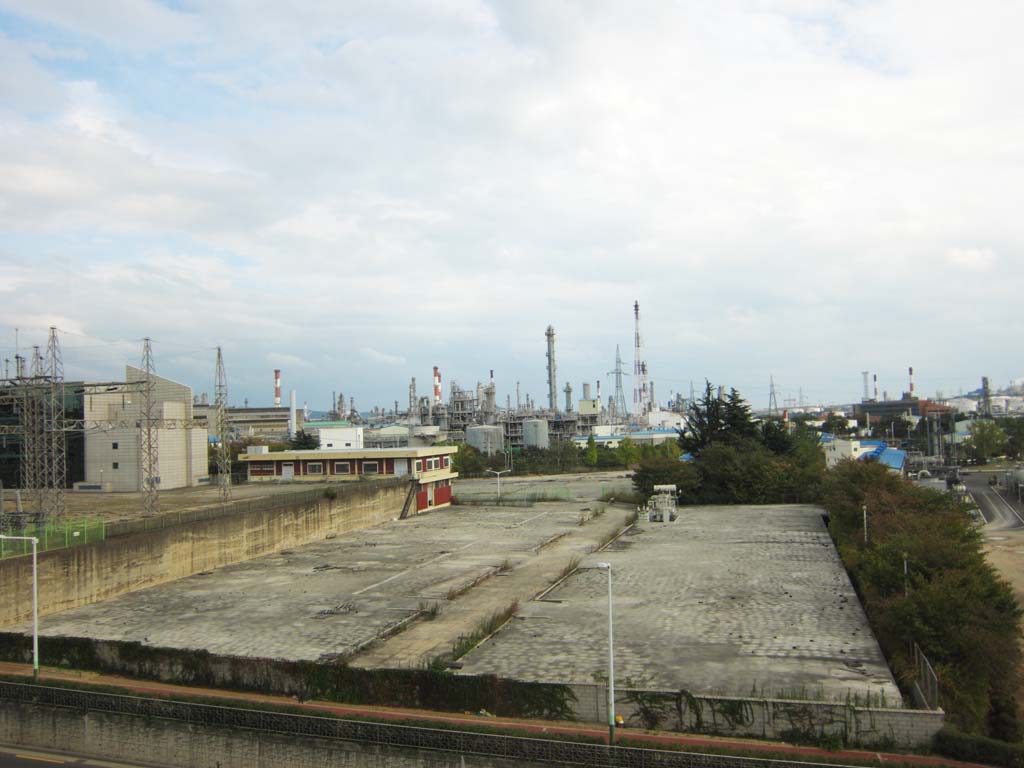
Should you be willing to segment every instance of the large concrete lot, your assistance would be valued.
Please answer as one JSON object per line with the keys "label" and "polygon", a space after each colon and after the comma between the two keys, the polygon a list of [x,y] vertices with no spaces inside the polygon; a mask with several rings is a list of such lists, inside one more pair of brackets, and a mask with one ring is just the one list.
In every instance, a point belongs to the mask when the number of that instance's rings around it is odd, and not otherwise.
{"label": "large concrete lot", "polygon": [[[621,686],[629,679],[635,686],[710,694],[802,696],[841,700],[849,694],[882,694],[893,707],[902,700],[822,521],[819,508],[805,506],[684,508],[675,523],[641,523],[605,551],[585,558],[584,565],[605,561],[612,564],[616,643],[616,679]],[[526,680],[592,683],[607,676],[607,582],[604,570],[580,570],[544,597],[522,606],[517,616],[487,642],[463,658],[465,674],[492,673]]]}
{"label": "large concrete lot", "polygon": [[[422,608],[438,603],[444,611],[454,596],[476,582],[525,565],[557,542],[564,551],[562,566],[574,555],[585,555],[599,542],[601,530],[616,525],[612,512],[591,520],[592,503],[569,501],[522,507],[466,506],[447,509],[263,557],[99,603],[43,617],[39,631],[44,634],[141,641],[152,645],[183,648],[204,648],[216,653],[295,659],[312,659],[350,653],[415,615]],[[537,576],[543,580],[485,611],[489,613],[519,597],[528,598],[545,587],[557,573]],[[599,492],[604,483],[590,479],[587,486]]]}
{"label": "large concrete lot", "polygon": [[[602,492],[630,487],[622,473],[502,480],[505,500],[542,496],[560,501],[501,507],[485,504],[497,492],[495,480],[458,481],[455,495],[475,502],[319,542],[41,619],[41,633],[139,641],[156,646],[207,649],[215,653],[293,659],[315,659],[354,654],[353,665],[417,667],[450,649],[454,639],[473,630],[480,619],[518,600],[519,612],[499,633],[462,659],[464,673],[493,673],[518,679],[591,683],[604,677],[607,661],[607,591],[604,571],[580,570],[538,600],[531,599],[556,580],[571,560],[613,563],[617,684],[721,694],[807,696],[836,700],[870,693],[898,706],[900,697],[815,506],[685,508],[674,524],[641,523],[597,555],[592,551],[619,530],[630,508],[595,503]],[[384,641],[377,639],[433,604],[442,608],[438,619],[419,622]]]}

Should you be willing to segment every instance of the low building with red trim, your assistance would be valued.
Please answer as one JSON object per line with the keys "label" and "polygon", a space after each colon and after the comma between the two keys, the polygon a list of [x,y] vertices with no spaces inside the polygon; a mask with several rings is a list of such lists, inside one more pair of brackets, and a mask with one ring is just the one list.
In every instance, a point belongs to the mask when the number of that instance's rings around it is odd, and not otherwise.
{"label": "low building with red trim", "polygon": [[250,453],[238,455],[239,460],[247,464],[249,482],[320,482],[353,481],[383,477],[405,477],[419,482],[415,510],[420,511],[450,504],[452,493],[452,481],[459,475],[451,469],[452,457],[457,450],[456,446],[444,446],[324,450],[296,450],[269,452],[259,446],[250,446]]}

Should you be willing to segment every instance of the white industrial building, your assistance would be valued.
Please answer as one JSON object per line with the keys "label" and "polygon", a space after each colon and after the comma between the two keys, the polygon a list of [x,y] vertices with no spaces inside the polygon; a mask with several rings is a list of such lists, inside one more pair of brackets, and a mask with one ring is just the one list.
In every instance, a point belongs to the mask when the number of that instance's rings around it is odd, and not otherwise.
{"label": "white industrial building", "polygon": [[[142,470],[141,443],[143,419],[143,394],[140,387],[130,387],[101,393],[91,392],[84,394],[84,417],[86,422],[109,424],[110,426],[85,432],[85,485],[101,485],[104,490],[116,492],[138,492],[142,490]],[[169,379],[153,375],[153,398],[156,404],[159,487],[161,491],[209,483],[208,462],[208,433],[205,426],[197,426],[193,416],[193,397],[191,388]],[[145,380],[145,371],[126,365],[126,382],[136,384]]]}

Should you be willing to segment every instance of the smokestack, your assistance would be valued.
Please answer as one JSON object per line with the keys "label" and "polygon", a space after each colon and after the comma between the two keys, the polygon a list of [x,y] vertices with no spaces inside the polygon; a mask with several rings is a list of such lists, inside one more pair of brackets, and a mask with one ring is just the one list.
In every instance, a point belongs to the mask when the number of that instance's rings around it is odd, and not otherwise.
{"label": "smokestack", "polygon": [[274,407],[281,407],[281,373],[280,369],[274,369]]}
{"label": "smokestack", "polygon": [[572,408],[572,399],[573,389],[571,383],[567,383],[564,390],[565,396],[565,409],[566,413],[571,413],[573,409]]}
{"label": "smokestack", "polygon": [[288,433],[290,439],[294,439],[297,430],[296,415],[297,408],[296,401],[296,394],[295,390],[291,390],[290,395],[290,407],[288,425]]}
{"label": "smokestack", "polygon": [[908,367],[909,381],[909,393],[912,398],[914,395],[914,371],[912,366]]}
{"label": "smokestack", "polygon": [[493,369],[490,369],[489,374],[489,383],[492,387],[494,384],[494,373]]}
{"label": "smokestack", "polygon": [[547,341],[547,362],[549,397],[549,407],[551,411],[557,412],[557,383],[555,353],[555,331],[553,326],[549,325],[545,333]]}
{"label": "smokestack", "polygon": [[434,395],[434,403],[438,405],[442,403],[441,388],[441,376],[438,366],[434,366],[433,369]]}
{"label": "smokestack", "polygon": [[601,384],[600,380],[596,380],[596,398],[599,402],[601,399]]}
{"label": "smokestack", "polygon": [[583,400],[591,400],[591,386],[589,382],[584,382],[582,386],[583,386]]}
{"label": "smokestack", "polygon": [[863,383],[863,394],[862,401],[865,402],[869,401],[870,397],[869,384],[869,371],[862,371]]}
{"label": "smokestack", "polygon": [[873,374],[874,394],[874,400],[877,401],[879,392],[878,387],[877,374]]}

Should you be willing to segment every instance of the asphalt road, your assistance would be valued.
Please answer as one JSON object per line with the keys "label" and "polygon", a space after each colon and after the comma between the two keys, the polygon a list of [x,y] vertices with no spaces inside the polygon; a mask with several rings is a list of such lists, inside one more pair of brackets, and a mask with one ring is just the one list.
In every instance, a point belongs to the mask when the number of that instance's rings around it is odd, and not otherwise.
{"label": "asphalt road", "polygon": [[1017,501],[995,487],[989,485],[990,473],[972,473],[963,476],[964,483],[975,501],[986,523],[986,531],[1009,530],[1013,529],[1024,528],[1024,509]]}
{"label": "asphalt road", "polygon": [[31,749],[0,745],[0,768],[42,768],[59,765],[72,766],[81,766],[85,768],[140,768],[135,765],[64,754],[53,753],[36,749]]}

